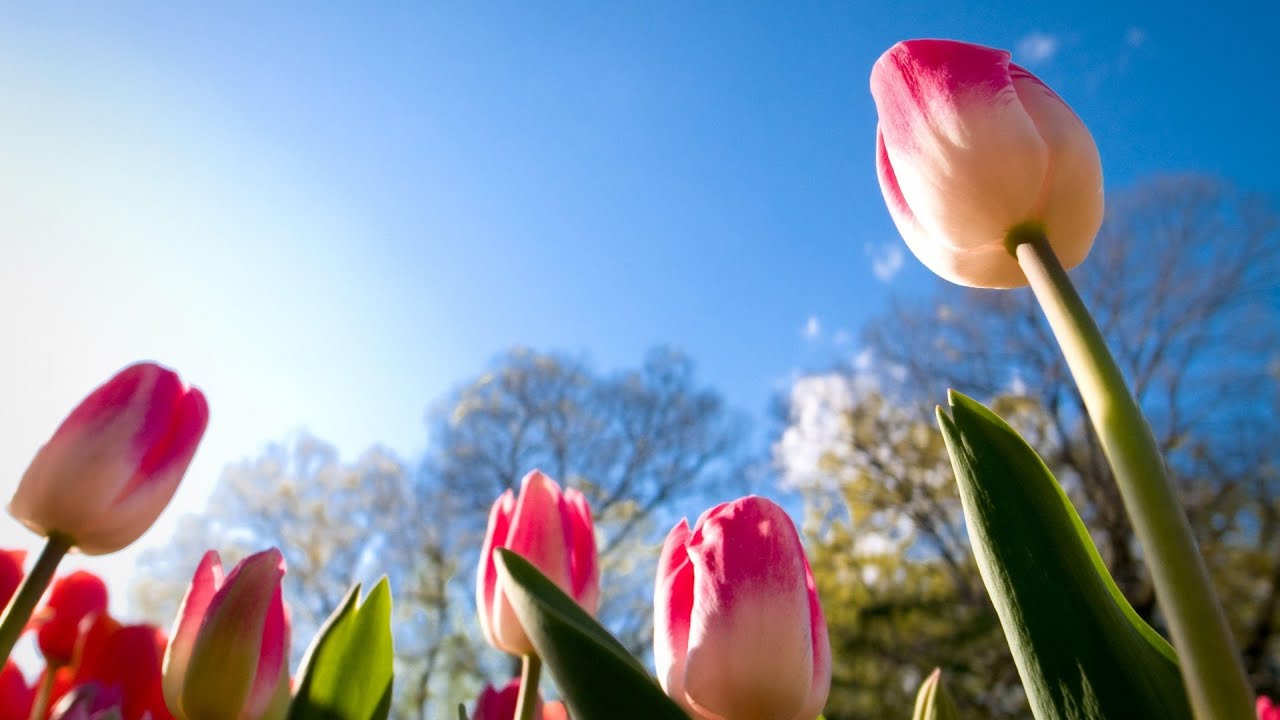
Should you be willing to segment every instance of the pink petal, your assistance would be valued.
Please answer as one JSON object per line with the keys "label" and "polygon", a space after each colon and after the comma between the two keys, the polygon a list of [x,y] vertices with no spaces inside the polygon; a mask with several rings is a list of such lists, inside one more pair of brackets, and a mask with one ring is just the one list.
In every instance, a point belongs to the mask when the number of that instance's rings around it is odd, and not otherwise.
{"label": "pink petal", "polygon": [[832,662],[828,632],[823,611],[809,563],[805,557],[804,564],[810,613],[811,638],[813,650],[813,674],[808,695],[801,711],[792,720],[811,720],[820,715],[828,697],[831,684]]}
{"label": "pink petal", "polygon": [[599,571],[592,515],[586,496],[575,489],[566,489],[562,495],[567,510],[565,522],[566,534],[566,543],[570,550],[571,594],[588,613],[594,614],[597,610],[599,597]]}
{"label": "pink petal", "polygon": [[201,559],[179,609],[163,664],[163,687],[166,704],[181,715],[181,695],[193,647],[213,596],[223,586],[224,580],[221,562],[217,552],[210,549]]}
{"label": "pink petal", "polygon": [[504,547],[515,507],[514,495],[509,488],[495,501],[491,509],[485,538],[482,546],[480,568],[477,578],[477,605],[482,633],[490,644],[497,645],[493,627],[496,610],[498,575],[493,555],[496,548]]}
{"label": "pink petal", "polygon": [[686,546],[692,533],[686,520],[682,519],[670,531],[662,547],[657,570],[654,605],[654,657],[657,676],[665,692],[682,705],[687,706],[684,689],[685,659],[688,647],[689,629],[694,597],[694,567],[690,562]]}
{"label": "pink petal", "polygon": [[572,593],[569,569],[569,554],[565,541],[564,514],[561,507],[561,491],[556,483],[539,471],[534,470],[524,478],[506,545],[507,548],[528,560],[567,593]]}
{"label": "pink petal", "polygon": [[767,499],[751,496],[726,505],[695,528],[688,542],[689,557],[694,569],[693,603],[685,671],[685,695],[694,708],[723,717],[790,717],[804,705],[813,677],[813,655],[809,597],[806,586],[802,545],[790,519],[781,508]]}
{"label": "pink petal", "polygon": [[246,702],[244,713],[249,717],[262,717],[275,698],[281,682],[289,683],[288,656],[290,645],[290,629],[282,597],[282,588],[277,584],[266,614],[257,669],[252,689]]}

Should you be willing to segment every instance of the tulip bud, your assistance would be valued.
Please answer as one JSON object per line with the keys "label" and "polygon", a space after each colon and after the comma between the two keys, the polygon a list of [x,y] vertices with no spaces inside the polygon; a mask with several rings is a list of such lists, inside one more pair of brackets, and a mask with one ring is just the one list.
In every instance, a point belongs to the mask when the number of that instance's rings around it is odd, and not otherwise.
{"label": "tulip bud", "polygon": [[168,503],[193,456],[207,424],[208,409],[201,391],[185,386],[176,373],[153,363],[131,365],[89,395],[64,421],[37,454],[23,476],[9,506],[9,514],[40,535],[61,534],[89,556],[110,553],[129,545],[148,529]]}
{"label": "tulip bud", "polygon": [[590,613],[595,613],[600,595],[597,556],[591,512],[585,497],[573,488],[562,491],[557,484],[536,469],[524,477],[518,499],[508,488],[493,505],[482,550],[477,582],[477,599],[481,628],[487,641],[500,650],[517,655],[534,653],[533,648],[504,593],[493,556],[496,548],[506,548],[525,558]]}
{"label": "tulip bud", "polygon": [[24,567],[26,555],[26,550],[0,550],[0,613],[5,608],[21,583],[24,576]]}
{"label": "tulip bud", "polygon": [[37,630],[37,639],[40,650],[51,664],[63,665],[71,662],[79,635],[81,622],[87,617],[104,613],[108,605],[108,591],[104,580],[89,572],[77,571],[54,580],[47,602],[32,618],[32,624]]}
{"label": "tulip bud", "polygon": [[35,688],[28,685],[20,669],[12,660],[7,660],[0,669],[0,720],[27,720],[35,697]]}
{"label": "tulip bud", "polygon": [[1257,720],[1280,720],[1280,705],[1276,705],[1269,697],[1263,696],[1259,696],[1256,700],[1256,708]]}
{"label": "tulip bud", "polygon": [[170,711],[180,720],[205,720],[209,718],[237,718],[241,720],[277,720],[287,713],[290,687],[288,667],[289,625],[282,599],[281,582],[285,572],[284,559],[278,550],[272,549],[251,555],[240,562],[224,580],[218,553],[209,550],[199,565],[182,604],[163,663],[163,694]]}
{"label": "tulip bud", "polygon": [[[511,680],[500,690],[495,689],[487,684],[478,697],[470,720],[514,720],[522,680],[517,676]],[[539,698],[535,707],[535,716],[541,720],[567,720],[567,713],[562,703],[558,702],[544,703]]]}
{"label": "tulip bud", "polygon": [[660,558],[655,597],[654,655],[658,678],[664,690],[696,719],[812,720],[820,714],[830,687],[831,659],[826,626],[810,569],[795,527],[785,512],[769,499],[751,496],[707,510],[698,520],[692,532],[684,519],[667,536]]}
{"label": "tulip bud", "polygon": [[1028,227],[1044,234],[1065,268],[1074,267],[1086,257],[1103,218],[1103,195],[1100,157],[1090,133],[1073,111],[1038,78],[1010,61],[1009,52],[951,40],[915,40],[899,43],[880,56],[871,73],[871,90],[878,110],[877,167],[881,188],[899,232],[918,259],[939,276],[965,286],[1009,288],[1028,284],[1019,265],[1006,246],[1006,238],[1014,227]]}

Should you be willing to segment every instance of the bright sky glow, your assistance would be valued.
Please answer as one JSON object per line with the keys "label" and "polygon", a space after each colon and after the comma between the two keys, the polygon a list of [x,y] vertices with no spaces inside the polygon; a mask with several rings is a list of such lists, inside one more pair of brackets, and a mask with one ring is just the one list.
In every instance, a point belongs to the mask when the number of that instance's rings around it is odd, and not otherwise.
{"label": "bright sky glow", "polygon": [[[212,408],[211,429],[177,500],[143,544],[164,541],[180,513],[199,508],[222,467],[304,427],[352,455],[378,441],[411,458],[426,446],[423,414],[431,402],[512,344],[585,352],[604,367],[633,364],[655,342],[682,346],[734,403],[763,417],[772,394],[788,387],[796,369],[820,367],[856,351],[856,328],[892,294],[925,290],[933,280],[901,246],[880,197],[873,169],[874,108],[866,84],[872,63],[893,41],[943,35],[1012,49],[1076,109],[1097,138],[1110,187],[1159,171],[1202,170],[1273,195],[1280,191],[1279,74],[1273,39],[1277,10],[1206,5],[938,4],[889,2],[749,7],[739,4],[410,4],[388,9],[306,5],[98,4],[62,9],[45,4],[0,8],[0,265],[0,495],[5,499],[37,447],[84,393],[136,358],[163,361],[206,391]],[[87,562],[121,587],[133,564],[133,551]],[[34,537],[0,518],[0,545],[36,547]]]}

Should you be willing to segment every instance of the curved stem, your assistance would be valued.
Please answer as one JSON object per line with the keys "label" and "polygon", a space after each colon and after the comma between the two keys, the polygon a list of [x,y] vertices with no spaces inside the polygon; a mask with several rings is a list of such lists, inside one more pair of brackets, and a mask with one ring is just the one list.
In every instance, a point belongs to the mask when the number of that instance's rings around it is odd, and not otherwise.
{"label": "curved stem", "polygon": [[29,720],[42,720],[46,717],[56,678],[60,665],[50,662],[46,667],[32,705]]}
{"label": "curved stem", "polygon": [[0,666],[6,661],[30,618],[36,605],[48,586],[59,562],[72,546],[71,539],[56,532],[49,535],[45,545],[31,570],[26,576],[14,595],[0,620]]}
{"label": "curved stem", "polygon": [[522,656],[522,667],[520,688],[516,708],[515,720],[537,720],[538,688],[541,663],[539,657],[535,654],[530,653]]}
{"label": "curved stem", "polygon": [[1022,226],[1011,231],[1007,240],[1048,320],[1084,400],[1091,422],[1113,471],[1128,514],[1148,563],[1159,604],[1166,616],[1193,712],[1201,720],[1253,720],[1252,697],[1237,649],[1185,514],[1179,503],[1152,432],[1129,389],[1098,328],[1040,229]]}

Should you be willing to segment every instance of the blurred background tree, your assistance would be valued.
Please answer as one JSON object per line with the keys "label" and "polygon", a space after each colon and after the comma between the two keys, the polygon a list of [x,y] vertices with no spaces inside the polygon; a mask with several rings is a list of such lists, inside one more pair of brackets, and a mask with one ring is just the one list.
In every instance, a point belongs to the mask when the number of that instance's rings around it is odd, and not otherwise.
{"label": "blurred background tree", "polygon": [[[949,386],[989,402],[1035,446],[1071,495],[1121,589],[1141,615],[1160,629],[1161,615],[1115,486],[1058,349],[1029,291],[978,291],[941,284],[935,295],[900,302],[864,329],[865,349],[852,366],[800,379],[791,390],[784,427],[773,451],[785,485],[799,489],[809,510],[814,569],[831,615],[836,678],[827,718],[876,718],[907,706],[916,683],[934,665],[941,665],[967,717],[1024,717],[1017,676],[967,545],[958,497],[932,414]],[[1277,504],[1277,339],[1280,334],[1280,225],[1268,204],[1215,180],[1197,176],[1157,177],[1111,198],[1107,216],[1090,258],[1072,273],[1154,428],[1237,634],[1255,687],[1273,695],[1280,687],[1275,631],[1280,603],[1280,508]]]}
{"label": "blurred background tree", "polygon": [[[486,677],[497,678],[510,669],[505,657],[483,644],[475,618],[475,569],[490,507],[502,490],[516,488],[527,471],[539,467],[560,483],[583,490],[594,509],[604,582],[600,618],[639,654],[647,653],[651,635],[653,571],[662,535],[680,514],[697,511],[731,478],[741,480],[747,462],[745,417],[727,407],[719,393],[698,384],[689,358],[669,349],[653,349],[639,368],[606,375],[569,356],[515,349],[497,359],[489,370],[461,386],[431,413],[431,440],[425,463],[416,471],[383,448],[370,448],[354,463],[343,462],[330,444],[305,434],[225,470],[204,514],[187,516],[171,544],[148,552],[132,598],[139,613],[167,624],[174,615],[199,556],[213,546],[229,565],[258,547],[280,546],[288,562],[285,590],[293,612],[295,664],[306,643],[353,582],[370,583],[387,573],[395,602],[397,663],[396,718],[452,717],[458,702],[471,702]],[[746,492],[740,481],[733,492]]]}

